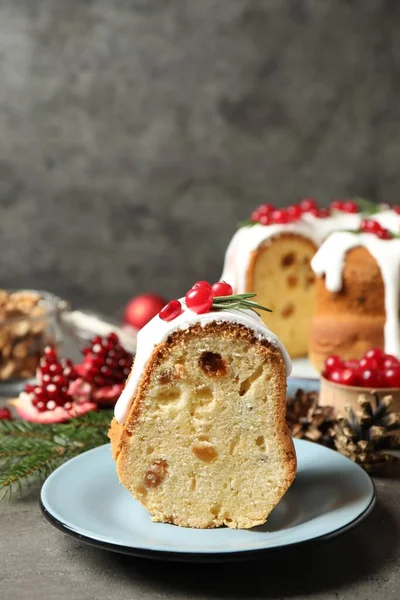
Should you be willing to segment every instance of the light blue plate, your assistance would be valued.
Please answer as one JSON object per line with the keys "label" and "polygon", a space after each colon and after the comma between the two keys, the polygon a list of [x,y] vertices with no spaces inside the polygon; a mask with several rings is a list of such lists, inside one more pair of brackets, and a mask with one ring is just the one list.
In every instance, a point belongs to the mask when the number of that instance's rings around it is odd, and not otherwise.
{"label": "light blue plate", "polygon": [[148,513],[119,482],[109,445],[89,451],[67,462],[51,474],[42,487],[41,504],[45,515],[51,523],[66,533],[90,544],[123,553],[170,560],[199,561],[242,559],[257,553],[338,535],[351,528],[369,513],[375,502],[374,486],[369,476],[358,466],[338,453],[310,442],[295,440],[298,462],[298,472],[295,482],[270,516],[265,525],[248,530],[234,530],[226,528],[206,530],[198,530],[151,522]]}

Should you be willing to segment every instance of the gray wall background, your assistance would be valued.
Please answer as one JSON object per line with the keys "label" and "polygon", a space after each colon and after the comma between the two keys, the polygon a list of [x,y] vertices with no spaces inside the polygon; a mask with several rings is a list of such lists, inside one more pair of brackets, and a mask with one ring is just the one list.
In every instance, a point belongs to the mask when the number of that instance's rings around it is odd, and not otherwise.
{"label": "gray wall background", "polygon": [[400,142],[400,1],[391,0],[0,0],[0,286],[44,287],[71,299],[78,304],[114,313],[135,293],[150,291],[177,298],[198,278],[216,279],[220,272],[224,250],[238,222],[259,202],[267,200],[282,204],[308,194],[326,202],[330,197],[361,194],[377,200],[398,202]]}

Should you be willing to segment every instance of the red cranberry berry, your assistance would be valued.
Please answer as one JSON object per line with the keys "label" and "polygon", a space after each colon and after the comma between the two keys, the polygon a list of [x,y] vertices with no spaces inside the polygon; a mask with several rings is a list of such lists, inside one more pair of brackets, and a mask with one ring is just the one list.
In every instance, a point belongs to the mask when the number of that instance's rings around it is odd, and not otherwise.
{"label": "red cranberry berry", "polygon": [[10,411],[9,408],[5,407],[1,408],[0,409],[0,420],[12,420],[12,416]]}
{"label": "red cranberry berry", "polygon": [[360,359],[359,364],[361,370],[374,370],[378,369],[380,365],[378,360],[372,357],[362,357],[364,358]]}
{"label": "red cranberry berry", "polygon": [[258,209],[257,209],[261,216],[262,215],[267,215],[272,213],[275,209],[275,208],[272,204],[264,203],[259,206]]}
{"label": "red cranberry berry", "polygon": [[349,200],[344,202],[342,210],[345,212],[350,213],[357,213],[359,212],[359,208],[358,204],[354,201]]}
{"label": "red cranberry berry", "polygon": [[297,220],[301,218],[303,212],[300,206],[301,205],[292,205],[287,208],[287,211],[289,215],[292,220]]}
{"label": "red cranberry berry", "polygon": [[382,228],[382,230],[376,233],[377,237],[383,240],[391,240],[393,237],[391,233],[386,229]]}
{"label": "red cranberry berry", "polygon": [[166,321],[170,321],[174,319],[182,313],[182,306],[179,300],[171,300],[167,305],[163,307],[159,314],[160,319]]}
{"label": "red cranberry berry", "polygon": [[334,210],[342,211],[345,209],[343,209],[345,202],[346,201],[340,200],[335,200],[331,202],[331,209]]}
{"label": "red cranberry berry", "polygon": [[260,216],[259,222],[260,224],[265,226],[269,225],[273,222],[272,218],[272,214],[271,213],[269,214],[265,214]]}
{"label": "red cranberry berry", "polygon": [[359,377],[360,385],[364,387],[377,388],[382,387],[383,381],[383,377],[380,371],[375,369],[367,369],[360,372]]}
{"label": "red cranberry berry", "polygon": [[272,214],[272,222],[275,224],[286,224],[290,222],[291,218],[287,210],[283,209],[276,209]]}
{"label": "red cranberry berry", "polygon": [[202,314],[207,312],[211,309],[213,301],[213,295],[212,290],[204,287],[198,288],[193,288],[186,294],[185,298],[187,307],[198,314]]}
{"label": "red cranberry berry", "polygon": [[366,352],[364,356],[364,358],[370,359],[374,359],[379,362],[378,363],[382,362],[385,356],[384,352],[381,348],[375,347]]}
{"label": "red cranberry berry", "polygon": [[314,209],[318,208],[318,204],[316,200],[312,198],[303,198],[300,202],[300,206],[303,212],[308,212]]}
{"label": "red cranberry berry", "polygon": [[334,370],[329,373],[329,377],[330,381],[343,385],[355,385],[357,381],[357,375],[356,371],[346,368],[338,369]]}
{"label": "red cranberry berry", "polygon": [[383,369],[387,369],[395,367],[400,366],[399,360],[394,356],[389,354],[385,354],[383,358],[382,365]]}
{"label": "red cranberry berry", "polygon": [[376,221],[372,219],[363,219],[360,225],[360,229],[362,232],[376,234],[381,231],[382,231],[382,226]]}
{"label": "red cranberry berry", "polygon": [[203,288],[207,288],[205,289],[211,290],[212,287],[210,283],[206,281],[197,281],[192,287],[192,289]]}
{"label": "red cranberry berry", "polygon": [[212,290],[214,297],[223,296],[229,296],[233,294],[233,291],[232,286],[228,283],[224,281],[220,282],[213,283]]}
{"label": "red cranberry berry", "polygon": [[385,369],[383,373],[383,379],[385,387],[396,388],[400,388],[400,365]]}
{"label": "red cranberry berry", "polygon": [[328,373],[334,370],[340,369],[343,367],[343,363],[341,358],[339,356],[335,355],[331,355],[326,358],[325,363],[325,369]]}
{"label": "red cranberry berry", "polygon": [[261,212],[257,209],[256,209],[251,213],[250,220],[255,223],[259,221],[261,216],[262,216]]}

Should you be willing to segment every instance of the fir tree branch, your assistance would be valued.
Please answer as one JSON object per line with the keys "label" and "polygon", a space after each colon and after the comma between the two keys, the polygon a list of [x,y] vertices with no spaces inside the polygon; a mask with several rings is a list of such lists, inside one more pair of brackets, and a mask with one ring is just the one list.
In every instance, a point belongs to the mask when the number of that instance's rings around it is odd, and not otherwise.
{"label": "fir tree branch", "polygon": [[102,445],[108,442],[107,432],[112,416],[112,410],[104,410],[97,412],[91,412],[79,417],[72,419],[66,423],[45,425],[20,421],[0,421],[0,499],[11,496],[14,491],[22,491],[23,487],[36,480],[42,480],[47,476],[64,461],[85,451]]}

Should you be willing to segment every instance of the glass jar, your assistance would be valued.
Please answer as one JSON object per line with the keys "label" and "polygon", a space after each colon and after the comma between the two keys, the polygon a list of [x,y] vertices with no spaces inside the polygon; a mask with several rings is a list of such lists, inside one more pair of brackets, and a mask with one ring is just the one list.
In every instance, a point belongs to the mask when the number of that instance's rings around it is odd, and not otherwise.
{"label": "glass jar", "polygon": [[60,322],[62,313],[68,309],[67,302],[48,292],[37,290],[0,290],[0,391],[2,395],[19,393],[23,388],[26,382],[33,379],[45,346],[51,345],[59,349],[63,339],[63,332]]}

